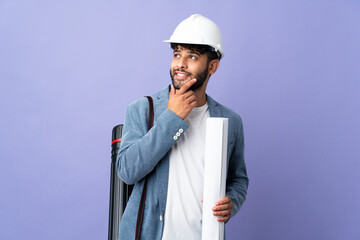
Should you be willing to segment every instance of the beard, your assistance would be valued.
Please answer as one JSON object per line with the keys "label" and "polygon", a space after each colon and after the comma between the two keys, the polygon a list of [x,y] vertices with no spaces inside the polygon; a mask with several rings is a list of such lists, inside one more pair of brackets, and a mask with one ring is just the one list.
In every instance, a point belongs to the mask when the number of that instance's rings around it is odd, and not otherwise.
{"label": "beard", "polygon": [[208,68],[205,68],[205,70],[196,74],[195,76],[192,74],[186,71],[178,69],[174,69],[172,72],[170,68],[170,74],[172,82],[173,85],[176,90],[178,90],[187,82],[180,82],[175,80],[174,77],[175,73],[173,72],[177,71],[186,73],[190,78],[191,79],[196,78],[197,81],[188,89],[188,91],[190,90],[195,91],[200,88],[201,88],[204,83],[205,82],[208,75]]}

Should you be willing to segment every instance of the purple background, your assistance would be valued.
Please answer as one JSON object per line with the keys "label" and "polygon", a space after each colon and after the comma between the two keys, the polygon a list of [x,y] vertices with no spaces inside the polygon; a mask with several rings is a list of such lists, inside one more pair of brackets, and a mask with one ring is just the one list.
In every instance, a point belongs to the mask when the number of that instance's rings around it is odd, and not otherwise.
{"label": "purple background", "polygon": [[323,239],[360,240],[360,143],[360,2],[356,0],[315,0],[295,1],[279,0],[170,2],[162,0],[145,2],[105,0],[52,1],[40,0],[0,0],[0,127],[0,239],[107,239],[111,130],[114,125],[123,122],[126,106],[139,97],[153,93],[169,83],[170,48],[161,40],[168,39],[177,24],[192,13],[200,13],[213,19],[222,31],[226,56],[209,84],[208,93],[217,100],[241,114],[244,122],[246,142],[246,158],[250,180],[248,198],[241,210],[226,226],[228,239],[256,240],[286,240]]}

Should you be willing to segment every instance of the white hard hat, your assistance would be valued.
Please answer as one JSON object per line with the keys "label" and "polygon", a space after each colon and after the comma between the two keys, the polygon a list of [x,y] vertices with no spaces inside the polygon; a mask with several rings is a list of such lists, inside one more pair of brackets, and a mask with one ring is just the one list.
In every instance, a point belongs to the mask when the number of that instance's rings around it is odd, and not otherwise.
{"label": "white hard hat", "polygon": [[169,40],[165,40],[164,42],[173,43],[194,44],[203,45],[207,45],[213,48],[217,52],[221,53],[220,59],[224,56],[224,52],[222,48],[222,38],[220,30],[214,22],[207,18],[199,14],[194,14],[189,17],[178,24]]}

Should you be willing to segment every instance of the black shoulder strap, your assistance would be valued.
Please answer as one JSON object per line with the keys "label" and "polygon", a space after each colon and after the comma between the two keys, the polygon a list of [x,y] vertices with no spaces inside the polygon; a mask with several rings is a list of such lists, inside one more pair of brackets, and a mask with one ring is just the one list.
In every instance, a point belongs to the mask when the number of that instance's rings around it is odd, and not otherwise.
{"label": "black shoulder strap", "polygon": [[[146,196],[147,188],[147,183],[148,177],[146,176],[144,181],[144,185],[142,193],[140,202],[139,207],[137,218],[136,231],[135,236],[135,240],[139,240],[140,239],[140,235],[142,224],[144,213]],[[149,111],[148,126],[148,130],[150,130],[153,125],[154,121],[154,109],[153,100],[150,96],[146,96],[147,100],[148,98],[149,106]]]}
{"label": "black shoulder strap", "polygon": [[153,100],[151,96],[146,96],[147,100],[148,98],[149,106],[149,117],[148,130],[150,130],[153,125],[154,119],[154,109]]}

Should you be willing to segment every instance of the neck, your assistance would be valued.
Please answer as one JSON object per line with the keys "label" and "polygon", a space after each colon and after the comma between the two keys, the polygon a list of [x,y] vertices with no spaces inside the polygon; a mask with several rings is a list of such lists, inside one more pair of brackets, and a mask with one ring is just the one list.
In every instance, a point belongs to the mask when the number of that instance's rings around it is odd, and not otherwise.
{"label": "neck", "polygon": [[195,94],[197,99],[197,103],[196,107],[200,107],[206,104],[207,100],[206,95],[206,91],[208,80],[209,79],[207,79],[200,88],[195,91]]}
{"label": "neck", "polygon": [[205,91],[201,91],[201,89],[197,90],[199,91],[195,91],[195,94],[197,99],[197,103],[196,107],[200,107],[206,104],[207,100],[206,96]]}

